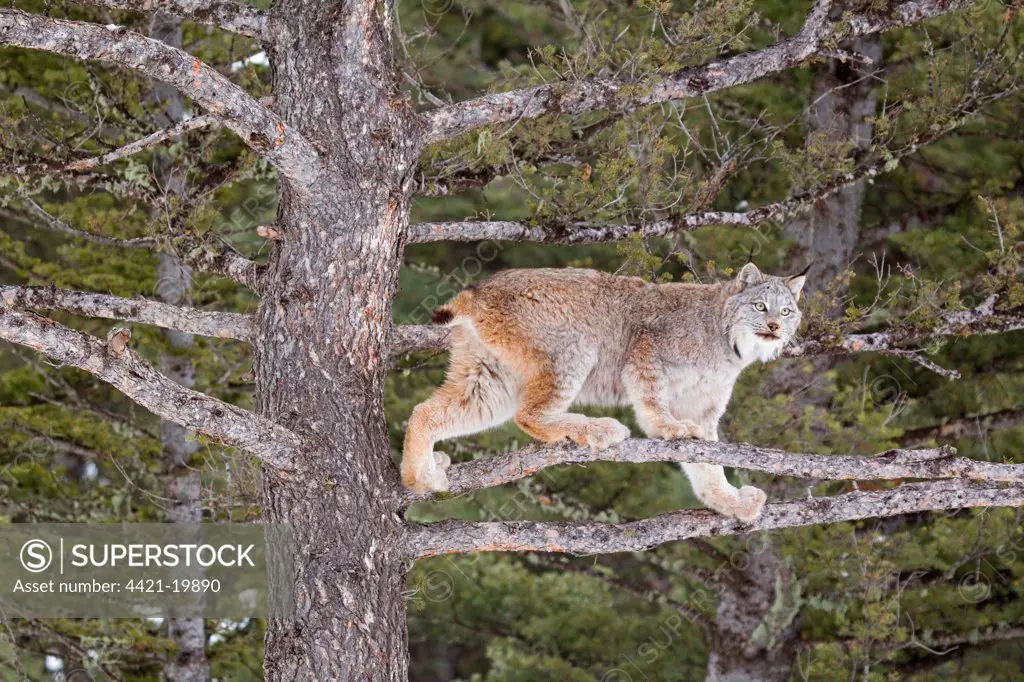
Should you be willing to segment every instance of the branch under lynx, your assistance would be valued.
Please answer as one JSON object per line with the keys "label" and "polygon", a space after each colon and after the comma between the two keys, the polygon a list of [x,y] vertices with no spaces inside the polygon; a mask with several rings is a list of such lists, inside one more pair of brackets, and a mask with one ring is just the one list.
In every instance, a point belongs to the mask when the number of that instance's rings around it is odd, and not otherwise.
{"label": "branch under lynx", "polygon": [[252,333],[252,319],[250,315],[234,313],[203,311],[145,299],[130,299],[102,294],[46,287],[0,286],[0,305],[17,309],[60,310],[83,316],[110,319],[154,325],[195,335],[242,340],[248,340]]}
{"label": "branch under lynx", "polygon": [[[707,463],[799,478],[829,480],[884,480],[961,478],[992,483],[1012,483],[1024,485],[1024,465],[998,464],[956,457],[956,450],[949,446],[919,450],[895,449],[871,456],[822,455],[794,453],[746,444],[693,440],[630,439],[599,452],[571,444],[547,445],[535,444],[513,452],[489,456],[465,463],[452,465],[448,470],[449,493],[460,494],[513,482],[552,466],[605,461],[635,463],[650,462]],[[430,498],[432,494],[407,491],[406,500],[410,502]]]}
{"label": "branch under lynx", "polygon": [[850,493],[834,496],[768,504],[756,520],[746,523],[706,510],[687,510],[670,513],[643,520],[617,524],[593,522],[486,522],[450,521],[414,526],[409,531],[406,552],[411,559],[445,554],[487,551],[534,551],[568,553],[580,555],[643,551],[667,542],[700,537],[732,535],[861,519],[887,517],[926,511],[937,511],[976,507],[1024,507],[1024,484],[1004,485],[954,480],[900,485],[892,490]]}
{"label": "branch under lynx", "polygon": [[866,35],[908,25],[970,5],[969,0],[913,0],[885,8],[884,13],[845,14],[838,20],[828,21],[831,0],[819,0],[808,15],[803,27],[796,36],[766,48],[741,54],[722,61],[687,69],[673,75],[644,82],[631,82],[606,78],[595,78],[573,82],[559,82],[515,91],[493,94],[429,111],[423,115],[425,127],[424,140],[428,143],[443,141],[485,126],[536,118],[550,113],[578,114],[595,110],[628,111],[645,105],[697,96],[744,84],[804,63],[843,38]]}
{"label": "branch under lynx", "polygon": [[45,354],[60,364],[79,368],[114,386],[128,397],[158,416],[255,455],[269,465],[283,469],[291,469],[292,455],[302,444],[298,436],[287,429],[251,412],[184,387],[156,371],[130,348],[120,348],[118,353],[113,353],[104,341],[61,325],[32,313],[19,312],[0,307],[0,339],[26,346]]}
{"label": "branch under lynx", "polygon": [[190,54],[120,27],[109,28],[89,23],[50,18],[13,9],[0,9],[0,44],[46,51],[87,60],[97,60],[131,69],[173,86],[221,120],[249,146],[266,157],[284,176],[302,186],[308,185],[319,172],[319,157],[315,149],[294,127],[288,126],[273,112],[217,71]]}

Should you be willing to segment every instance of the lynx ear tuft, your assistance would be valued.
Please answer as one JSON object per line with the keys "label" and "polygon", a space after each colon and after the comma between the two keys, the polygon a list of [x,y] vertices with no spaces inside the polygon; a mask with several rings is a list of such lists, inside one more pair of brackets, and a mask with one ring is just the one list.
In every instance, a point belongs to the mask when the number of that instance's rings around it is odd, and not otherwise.
{"label": "lynx ear tuft", "polygon": [[801,292],[806,280],[806,276],[811,267],[810,263],[803,271],[784,280],[785,285],[787,286],[795,298],[799,301]]}
{"label": "lynx ear tuft", "polygon": [[755,264],[751,262],[746,264],[739,272],[735,279],[739,290],[744,289],[749,286],[759,284],[764,281],[764,277]]}

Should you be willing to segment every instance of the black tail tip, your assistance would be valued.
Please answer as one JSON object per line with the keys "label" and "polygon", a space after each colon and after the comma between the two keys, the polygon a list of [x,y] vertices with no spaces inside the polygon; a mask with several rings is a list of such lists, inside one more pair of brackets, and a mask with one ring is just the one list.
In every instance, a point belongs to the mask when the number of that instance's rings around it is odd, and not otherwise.
{"label": "black tail tip", "polygon": [[434,310],[432,316],[432,322],[435,324],[442,325],[447,324],[453,320],[454,316],[449,307],[443,306],[445,307],[440,307]]}

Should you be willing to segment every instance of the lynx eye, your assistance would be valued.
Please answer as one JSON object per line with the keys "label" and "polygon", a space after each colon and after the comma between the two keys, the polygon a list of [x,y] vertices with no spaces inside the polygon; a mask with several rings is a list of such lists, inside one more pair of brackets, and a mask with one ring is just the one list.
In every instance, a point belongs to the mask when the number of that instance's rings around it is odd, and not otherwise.
{"label": "lynx eye", "polygon": [[792,313],[791,309],[787,308],[782,308],[780,312],[782,316],[788,316]]}
{"label": "lynx eye", "polygon": [[765,303],[761,302],[758,302],[754,304],[755,309],[760,312],[765,312],[767,311],[767,307]]}

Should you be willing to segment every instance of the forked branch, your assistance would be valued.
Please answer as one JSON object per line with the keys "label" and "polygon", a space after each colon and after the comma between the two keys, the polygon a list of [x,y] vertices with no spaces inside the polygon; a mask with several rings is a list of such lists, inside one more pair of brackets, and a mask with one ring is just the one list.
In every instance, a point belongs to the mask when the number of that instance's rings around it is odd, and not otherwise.
{"label": "forked branch", "polygon": [[130,348],[125,347],[125,334],[114,334],[109,344],[94,337],[68,328],[32,313],[15,311],[0,307],[0,339],[28,347],[45,354],[58,363],[81,369],[112,385],[128,397],[158,416],[224,443],[239,448],[255,455],[268,465],[283,469],[291,469],[294,453],[302,444],[298,436],[287,429],[253,413],[182,386],[155,370]]}
{"label": "forked branch", "polygon": [[768,504],[756,521],[746,523],[705,510],[689,510],[670,513],[644,520],[617,524],[594,522],[489,522],[449,521],[411,527],[407,541],[407,553],[410,558],[420,558],[444,554],[489,551],[534,551],[568,553],[580,555],[643,551],[667,542],[702,537],[746,534],[754,532],[932,511],[950,510],[973,507],[1024,507],[1024,484],[1005,485],[951,480],[903,485],[891,490],[868,492],[855,492],[834,496]]}
{"label": "forked branch", "polygon": [[109,28],[89,23],[55,19],[11,9],[0,9],[0,44],[47,51],[87,60],[97,60],[130,69],[171,85],[221,120],[249,146],[266,157],[284,176],[300,185],[308,185],[318,172],[318,154],[309,142],[295,129],[286,125],[276,114],[218,72],[191,55],[164,43],[118,27]]}
{"label": "forked branch", "polygon": [[693,97],[748,83],[768,75],[789,69],[831,49],[837,41],[845,38],[870,34],[908,25],[958,9],[969,4],[968,0],[912,0],[888,7],[883,11],[846,16],[834,21],[828,20],[831,0],[819,0],[809,14],[800,32],[792,38],[769,47],[741,54],[726,60],[684,70],[671,76],[640,82],[603,78],[595,78],[572,82],[558,82],[525,89],[493,94],[433,110],[424,114],[424,140],[429,143],[443,141],[485,126],[536,118],[546,114],[577,114],[597,110],[616,112],[627,111],[646,105]]}
{"label": "forked branch", "polygon": [[11,309],[34,310],[59,310],[83,316],[149,324],[190,334],[247,341],[252,336],[252,321],[250,315],[224,312],[213,312],[178,306],[146,299],[131,299],[96,293],[44,287],[7,286],[0,288],[0,305]]}

